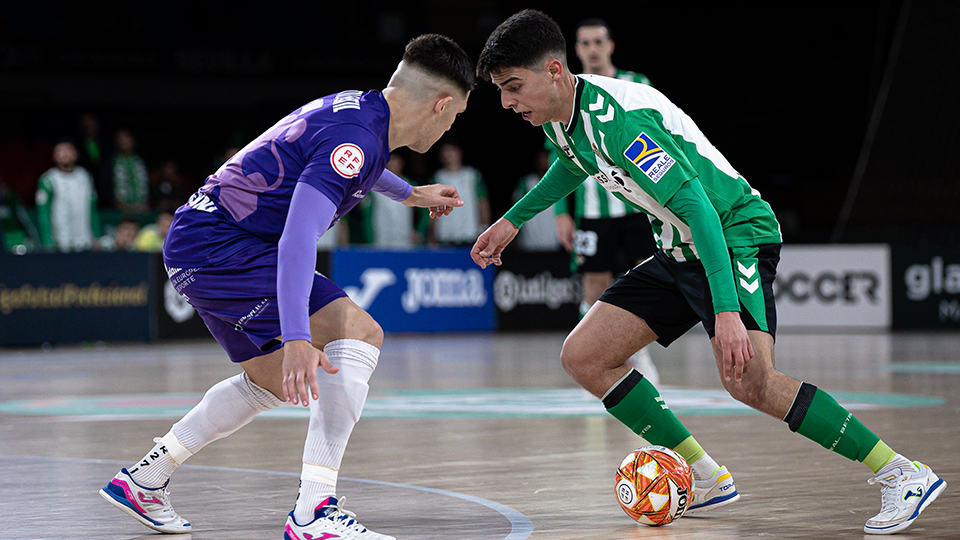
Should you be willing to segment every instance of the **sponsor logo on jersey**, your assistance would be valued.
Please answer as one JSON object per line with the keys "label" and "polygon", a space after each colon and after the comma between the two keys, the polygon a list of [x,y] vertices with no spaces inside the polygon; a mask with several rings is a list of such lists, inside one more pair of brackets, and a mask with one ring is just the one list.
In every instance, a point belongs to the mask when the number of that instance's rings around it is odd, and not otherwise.
{"label": "sponsor logo on jersey", "polygon": [[198,191],[191,195],[187,203],[187,205],[196,210],[211,213],[216,210],[216,206],[207,194],[202,193]]}
{"label": "sponsor logo on jersey", "polygon": [[656,143],[645,132],[641,132],[637,137],[623,153],[632,162],[653,182],[657,183],[676,162],[671,156]]}
{"label": "sponsor logo on jersey", "polygon": [[345,91],[337,94],[334,99],[332,107],[334,113],[344,109],[360,109],[360,100],[363,92],[358,91]]}
{"label": "sponsor logo on jersey", "polygon": [[362,199],[364,196],[364,194],[362,190],[358,190],[352,195],[355,199],[356,198]]}
{"label": "sponsor logo on jersey", "polygon": [[350,143],[343,143],[336,147],[331,154],[331,164],[336,172],[343,177],[348,178],[352,178],[358,175],[364,160],[364,155],[361,149],[357,145]]}

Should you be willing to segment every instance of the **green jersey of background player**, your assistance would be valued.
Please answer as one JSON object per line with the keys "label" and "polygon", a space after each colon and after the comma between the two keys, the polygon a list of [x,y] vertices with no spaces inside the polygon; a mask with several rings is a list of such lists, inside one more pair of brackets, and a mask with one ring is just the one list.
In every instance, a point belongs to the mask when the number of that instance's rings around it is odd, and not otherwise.
{"label": "green jersey of background player", "polygon": [[470,254],[478,265],[499,264],[502,252],[524,221],[573,191],[585,172],[623,201],[649,214],[661,251],[620,278],[593,307],[565,340],[561,353],[561,365],[581,386],[602,399],[609,413],[652,444],[672,448],[689,462],[696,478],[690,513],[718,507],[739,499],[731,474],[712,459],[666,406],[654,386],[624,363],[631,353],[656,340],[665,346],[700,321],[711,337],[723,385],[735,399],[786,422],[792,430],[848,458],[865,463],[876,475],[869,483],[881,483],[882,509],[863,527],[866,533],[885,534],[905,529],[946,486],[927,466],[898,455],[824,391],[775,370],[773,353],[775,325],[772,283],[779,257],[780,235],[773,211],[704,136],[691,119],[652,87],[594,76],[574,76],[567,68],[564,39],[555,22],[539,11],[525,10],[505,21],[489,37],[478,62],[478,74],[499,86],[502,105],[542,128],[563,154],[534,189],[479,237]]}

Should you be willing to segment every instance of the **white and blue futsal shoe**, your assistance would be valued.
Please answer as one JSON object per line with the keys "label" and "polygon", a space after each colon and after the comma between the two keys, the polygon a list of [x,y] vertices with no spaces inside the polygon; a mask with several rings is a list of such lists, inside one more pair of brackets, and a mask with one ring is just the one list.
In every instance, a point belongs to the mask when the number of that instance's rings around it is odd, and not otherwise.
{"label": "white and blue futsal shoe", "polygon": [[913,462],[917,470],[904,470],[901,466],[882,473],[867,482],[872,485],[880,483],[882,500],[880,513],[868,520],[864,527],[864,532],[871,534],[891,534],[908,528],[920,514],[946,488],[946,482],[938,477],[928,466],[919,462]]}
{"label": "white and blue futsal shoe", "polygon": [[177,514],[170,503],[169,494],[166,488],[169,481],[159,488],[147,488],[136,483],[132,478],[126,468],[122,468],[112,481],[99,491],[100,495],[108,502],[150,528],[163,533],[185,533],[191,531],[191,524]]}

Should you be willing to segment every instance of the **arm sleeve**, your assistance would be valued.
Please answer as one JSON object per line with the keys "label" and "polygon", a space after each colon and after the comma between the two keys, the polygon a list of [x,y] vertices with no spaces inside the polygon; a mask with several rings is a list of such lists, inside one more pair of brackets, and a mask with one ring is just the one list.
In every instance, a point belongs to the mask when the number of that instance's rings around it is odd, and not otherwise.
{"label": "arm sleeve", "polygon": [[508,211],[504,216],[509,221],[518,227],[539,213],[565,197],[574,190],[584,179],[581,175],[577,175],[560,163],[560,159],[556,159],[540,182]]}
{"label": "arm sleeve", "polygon": [[385,168],[379,179],[373,187],[373,191],[381,193],[385,195],[394,201],[401,202],[406,201],[410,196],[412,192],[412,186],[397,175],[386,169]]}
{"label": "arm sleeve", "polygon": [[53,195],[52,189],[49,181],[44,175],[40,180],[36,197],[37,218],[39,233],[42,245],[46,247],[54,247],[54,241],[52,234],[51,219],[51,206]]}
{"label": "arm sleeve", "polygon": [[87,173],[90,196],[90,224],[91,230],[94,240],[100,237],[102,233],[101,228],[101,223],[98,208],[98,199],[94,184],[93,178]]}
{"label": "arm sleeve", "polygon": [[735,286],[731,262],[719,217],[702,187],[697,177],[681,186],[665,206],[674,213],[689,226],[698,254],[706,273],[712,297],[715,313],[727,311],[740,311],[738,295]]}
{"label": "arm sleeve", "polygon": [[317,256],[316,241],[329,227],[337,208],[328,197],[315,188],[302,182],[298,182],[294,191],[278,247],[277,293],[282,342],[299,339],[310,341],[309,318],[309,299],[312,288]]}

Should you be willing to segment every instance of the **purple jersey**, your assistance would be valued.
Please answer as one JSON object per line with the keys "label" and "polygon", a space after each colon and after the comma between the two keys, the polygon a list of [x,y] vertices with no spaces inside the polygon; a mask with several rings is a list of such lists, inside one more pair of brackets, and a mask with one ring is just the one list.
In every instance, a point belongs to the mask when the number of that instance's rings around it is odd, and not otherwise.
{"label": "purple jersey", "polygon": [[210,234],[201,241],[182,234],[182,242],[166,242],[163,258],[173,265],[203,264],[222,260],[234,251],[231,247],[238,236],[252,235],[262,240],[277,244],[283,231],[293,192],[298,182],[305,182],[318,190],[338,207],[329,227],[362,200],[380,178],[390,154],[388,143],[389,109],[380,91],[345,91],[310,102],[282,119],[235,155],[206,180],[205,185],[180,208],[173,228],[195,226],[205,222],[211,225]]}

